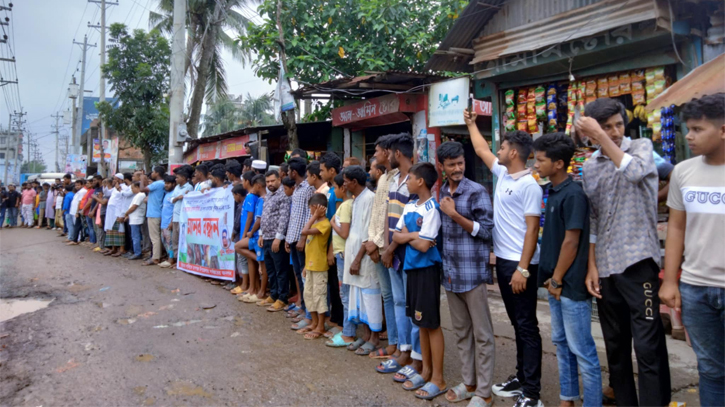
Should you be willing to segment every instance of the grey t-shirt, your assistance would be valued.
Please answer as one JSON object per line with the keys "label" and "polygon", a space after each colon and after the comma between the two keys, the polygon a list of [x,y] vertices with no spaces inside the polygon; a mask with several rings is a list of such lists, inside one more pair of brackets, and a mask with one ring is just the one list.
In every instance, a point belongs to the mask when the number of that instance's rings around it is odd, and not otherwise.
{"label": "grey t-shirt", "polygon": [[725,165],[715,166],[706,164],[700,155],[680,163],[674,169],[671,178],[667,205],[673,209],[686,212],[686,222],[684,256],[682,267],[681,281],[692,285],[725,288],[725,252],[722,247],[725,240]]}

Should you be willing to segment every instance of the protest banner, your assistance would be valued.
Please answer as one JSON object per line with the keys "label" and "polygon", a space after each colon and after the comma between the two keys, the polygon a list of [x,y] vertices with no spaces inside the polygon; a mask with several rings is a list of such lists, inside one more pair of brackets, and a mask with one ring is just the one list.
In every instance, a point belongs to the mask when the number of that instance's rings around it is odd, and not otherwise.
{"label": "protest banner", "polygon": [[177,261],[177,268],[186,272],[197,275],[224,280],[234,280],[235,274],[235,253],[232,238],[234,215],[234,199],[230,188],[221,187],[212,189],[204,193],[198,192],[191,192],[184,196],[180,222],[180,230]]}

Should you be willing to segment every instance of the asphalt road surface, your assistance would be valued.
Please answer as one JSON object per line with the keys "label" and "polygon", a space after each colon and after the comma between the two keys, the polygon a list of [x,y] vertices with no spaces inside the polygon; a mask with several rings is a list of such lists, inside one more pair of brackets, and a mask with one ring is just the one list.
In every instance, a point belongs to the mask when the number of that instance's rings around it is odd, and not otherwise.
{"label": "asphalt road surface", "polygon": [[[140,262],[102,256],[80,246],[67,247],[54,231],[16,229],[0,231],[0,297],[7,307],[7,300],[53,300],[46,308],[24,314],[0,323],[0,406],[253,405],[356,406],[449,405],[442,395],[431,403],[417,399],[392,381],[392,376],[374,372],[377,361],[340,349],[326,348],[323,340],[304,340],[290,330],[288,321],[281,312],[273,314],[253,305],[240,303],[223,288],[181,271],[141,266]],[[495,379],[500,382],[515,370],[515,347],[511,330],[500,322],[495,324],[497,332]],[[558,405],[558,379],[555,354],[549,336],[544,336],[542,401],[549,406]],[[446,343],[445,377],[450,387],[460,382],[460,365],[445,303],[442,313]],[[497,406],[513,405],[513,400],[496,398]]]}

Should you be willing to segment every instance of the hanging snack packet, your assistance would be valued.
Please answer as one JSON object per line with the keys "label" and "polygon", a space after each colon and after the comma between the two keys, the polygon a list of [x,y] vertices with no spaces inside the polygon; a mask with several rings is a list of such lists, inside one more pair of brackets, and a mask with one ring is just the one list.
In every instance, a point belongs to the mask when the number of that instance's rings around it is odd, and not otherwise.
{"label": "hanging snack packet", "polygon": [[545,89],[543,86],[539,86],[535,88],[535,99],[536,103],[540,103],[545,101]]}
{"label": "hanging snack packet", "polygon": [[591,80],[587,80],[586,84],[585,93],[586,97],[595,97],[596,95],[597,82],[593,79],[589,79]]}
{"label": "hanging snack packet", "polygon": [[523,104],[527,103],[527,93],[525,89],[520,89],[518,92],[518,96],[517,103],[519,104]]}
{"label": "hanging snack packet", "polygon": [[512,89],[510,89],[505,92],[505,104],[508,106],[513,106],[514,104],[514,90]]}
{"label": "hanging snack packet", "polygon": [[612,97],[616,97],[620,95],[619,78],[617,75],[613,75],[608,78],[609,92],[609,96]]}
{"label": "hanging snack packet", "polygon": [[648,103],[650,102],[657,96],[654,83],[650,84],[648,83],[645,88],[646,92],[647,101]]}
{"label": "hanging snack packet", "polygon": [[645,79],[645,71],[640,69],[641,70],[636,70],[632,72],[631,76],[631,80],[632,82],[639,81],[644,81]]}
{"label": "hanging snack packet", "polygon": [[606,77],[604,77],[598,79],[598,91],[597,96],[600,98],[605,98],[609,96],[608,93],[608,82]]}
{"label": "hanging snack packet", "polygon": [[624,95],[632,93],[631,92],[631,85],[630,76],[628,72],[626,72],[619,75],[619,91],[620,95]]}
{"label": "hanging snack packet", "polygon": [[657,67],[655,68],[654,69],[654,79],[655,81],[660,80],[664,80],[665,78],[665,71],[664,67]]}
{"label": "hanging snack packet", "polygon": [[528,121],[525,119],[517,121],[517,130],[527,132],[528,128]]}
{"label": "hanging snack packet", "polygon": [[645,80],[647,84],[653,84],[655,79],[655,75],[654,68],[647,68],[645,71]]}

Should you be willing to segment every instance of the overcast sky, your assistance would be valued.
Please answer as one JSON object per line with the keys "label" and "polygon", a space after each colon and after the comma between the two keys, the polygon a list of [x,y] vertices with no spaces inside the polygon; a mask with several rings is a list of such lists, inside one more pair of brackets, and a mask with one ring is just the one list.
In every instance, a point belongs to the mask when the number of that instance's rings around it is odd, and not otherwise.
{"label": "overcast sky", "polygon": [[[90,44],[98,44],[100,36],[98,30],[87,27],[88,23],[100,24],[99,6],[84,0],[15,0],[9,30],[9,41],[16,56],[16,64],[20,102],[24,111],[28,113],[24,118],[27,128],[39,142],[46,163],[51,170],[55,159],[55,138],[51,126],[55,121],[50,116],[68,109],[70,103],[65,94],[72,75],[80,76],[81,47],[73,44],[73,39],[82,43],[84,34],[88,35]],[[106,20],[108,25],[118,22],[124,23],[130,28],[148,29],[148,10],[156,10],[157,0],[118,0],[119,5],[108,7]],[[230,54],[224,53],[230,94],[238,95],[250,93],[255,96],[272,91],[274,86],[255,77],[251,68],[246,68],[233,60]],[[87,59],[85,90],[93,90],[92,96],[99,96],[99,51],[97,47],[88,50]],[[7,128],[8,112],[7,104],[4,98],[0,102],[0,122],[3,128]],[[0,65],[3,80],[12,80],[14,75],[6,62]],[[65,126],[60,133],[70,134],[70,126]],[[249,18],[257,18],[247,10],[242,10]],[[15,104],[10,101],[10,110],[16,110]],[[9,0],[0,0],[0,4],[7,5]],[[107,97],[112,93],[107,85]],[[0,17],[5,18],[4,11]]]}

